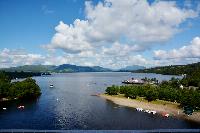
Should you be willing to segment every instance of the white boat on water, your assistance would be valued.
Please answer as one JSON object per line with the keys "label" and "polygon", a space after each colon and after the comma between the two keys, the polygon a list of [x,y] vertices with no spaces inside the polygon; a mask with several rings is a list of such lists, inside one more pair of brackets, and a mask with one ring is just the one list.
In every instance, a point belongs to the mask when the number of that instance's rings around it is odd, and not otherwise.
{"label": "white boat on water", "polygon": [[16,108],[20,109],[24,109],[26,107],[22,105],[21,105]]}
{"label": "white boat on water", "polygon": [[146,110],[143,112],[150,113],[152,112],[150,110]]}
{"label": "white boat on water", "polygon": [[122,83],[127,84],[142,84],[146,83],[142,80],[140,79],[136,79],[132,78],[127,80],[122,81]]}
{"label": "white boat on water", "polygon": [[166,114],[163,116],[168,117],[169,117],[169,114]]}
{"label": "white boat on water", "polygon": [[156,113],[156,111],[151,111],[151,112],[154,116]]}
{"label": "white boat on water", "polygon": [[143,111],[143,109],[141,108],[136,108],[137,111]]}
{"label": "white boat on water", "polygon": [[48,87],[53,88],[54,87],[53,84],[49,84],[51,85]]}

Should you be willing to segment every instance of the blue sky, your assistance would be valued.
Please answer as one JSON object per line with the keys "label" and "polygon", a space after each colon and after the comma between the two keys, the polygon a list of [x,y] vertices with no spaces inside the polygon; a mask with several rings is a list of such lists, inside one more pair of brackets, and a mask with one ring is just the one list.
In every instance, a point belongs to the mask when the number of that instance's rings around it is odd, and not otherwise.
{"label": "blue sky", "polygon": [[[0,35],[1,44],[0,48],[13,48],[15,49],[20,47],[35,52],[37,52],[40,45],[44,43],[48,43],[51,38],[55,32],[54,28],[58,23],[61,19],[62,20],[67,23],[71,23],[77,18],[84,18],[82,9],[80,9],[84,7],[84,1],[79,1],[78,3],[73,1],[67,0],[61,0],[57,1],[53,0],[43,1],[39,0],[35,1],[20,0],[16,1],[10,0],[2,0],[0,3],[0,11],[1,23],[0,28],[1,30]],[[43,51],[44,53],[43,49],[39,49]]]}
{"label": "blue sky", "polygon": [[98,65],[111,68],[118,68],[130,65],[143,65],[148,67],[153,66],[176,64],[184,64],[198,62],[200,57],[200,34],[200,20],[199,16],[200,8],[200,3],[198,0],[190,1],[157,1],[151,0],[147,1],[125,0],[90,1],[76,0],[33,0],[0,0],[0,16],[1,20],[0,27],[0,67],[9,67],[14,66],[35,64],[56,65],[67,63],[72,64],[93,66]]}

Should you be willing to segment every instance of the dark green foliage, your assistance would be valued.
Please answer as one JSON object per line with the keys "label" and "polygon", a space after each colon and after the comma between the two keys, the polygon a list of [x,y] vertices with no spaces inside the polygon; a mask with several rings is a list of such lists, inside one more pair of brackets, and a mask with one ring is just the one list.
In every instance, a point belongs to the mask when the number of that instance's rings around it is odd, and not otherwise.
{"label": "dark green foliage", "polygon": [[135,72],[150,73],[155,73],[167,75],[177,75],[186,74],[190,74],[195,71],[197,71],[200,67],[200,62],[197,63],[196,63],[185,65],[176,65],[164,66],[151,68],[140,70],[133,71]]}
{"label": "dark green foliage", "polygon": [[145,97],[148,101],[152,101],[157,99],[158,97],[158,91],[155,89],[157,88],[150,85],[145,86],[146,90],[145,88],[146,91],[145,93]]}
{"label": "dark green foliage", "polygon": [[105,68],[98,66],[79,66],[68,64],[63,64],[58,66],[50,65],[27,65],[15,67],[7,68],[0,69],[7,72],[22,72],[20,71],[29,72],[38,73],[55,72],[67,73],[70,72],[105,72],[112,71],[111,69]]}
{"label": "dark green foliage", "polygon": [[10,86],[10,79],[9,78],[5,73],[1,72],[0,73],[0,98],[5,97],[7,95],[7,91]]}
{"label": "dark green foliage", "polygon": [[178,78],[176,78],[172,77],[169,81],[170,82],[168,82],[171,87],[175,88],[179,88],[180,84],[180,82]]}
{"label": "dark green foliage", "polygon": [[41,76],[41,73],[37,72],[23,72],[25,71],[17,72],[18,71],[12,72],[0,71],[0,76],[7,75],[6,76],[6,78],[2,78],[0,77],[0,79],[5,80],[5,79],[8,80],[19,78],[24,78],[36,76]]}
{"label": "dark green foliage", "polygon": [[[133,72],[146,73],[154,73],[168,75],[179,75],[186,74],[183,79],[179,82],[185,86],[193,86],[200,87],[200,62],[197,62],[199,63],[195,63],[186,65],[174,65],[158,67],[146,69],[133,71]],[[177,79],[172,79],[175,80]]]}
{"label": "dark green foliage", "polygon": [[157,99],[174,102],[178,102],[183,107],[187,107],[191,108],[195,110],[200,110],[200,90],[189,90],[188,88],[182,89],[174,85],[178,85],[178,80],[173,78],[169,81],[163,81],[159,86],[151,85],[132,85],[120,86],[116,86],[108,87],[106,90],[107,94],[111,95],[124,94],[126,98],[127,97],[134,99],[138,96],[141,97],[143,97],[149,101],[153,101]]}
{"label": "dark green foliage", "polygon": [[120,90],[118,91],[122,94],[126,94],[124,93],[127,92],[128,87],[126,86],[120,86]]}
{"label": "dark green foliage", "polygon": [[31,72],[26,72],[20,71],[22,72],[5,72],[6,76],[7,74],[9,78],[12,79],[21,78],[25,78],[35,76],[41,76],[41,73]]}
{"label": "dark green foliage", "polygon": [[[129,86],[126,90],[124,94],[125,94],[126,97],[129,97],[133,99],[137,99],[136,98],[138,95],[138,87],[137,86],[133,87]],[[120,86],[120,88],[121,88],[121,87]]]}
{"label": "dark green foliage", "polygon": [[194,71],[189,74],[187,74],[187,76],[183,78],[181,82],[183,82],[181,83],[187,86],[193,86],[200,87],[200,68],[196,69],[198,68],[194,69]]}
{"label": "dark green foliage", "polygon": [[21,71],[28,72],[32,72],[36,73],[41,72],[49,72],[55,69],[57,66],[51,65],[26,65],[22,66],[15,67],[5,68],[1,69],[7,72],[16,72],[14,71],[21,72]]}
{"label": "dark green foliage", "polygon": [[184,106],[190,107],[196,110],[199,110],[200,108],[200,92],[198,91],[190,90],[186,90],[188,91],[184,91],[183,90],[182,95],[180,100],[181,106],[185,107]]}
{"label": "dark green foliage", "polygon": [[7,73],[0,71],[0,82],[10,82],[10,79],[8,75],[5,74]]}
{"label": "dark green foliage", "polygon": [[[176,75],[180,75],[184,74],[184,75],[183,79],[170,78],[172,79],[168,81],[163,81],[159,84],[156,84],[159,86],[148,86],[150,85],[139,86],[133,85],[135,86],[126,86],[120,87],[120,93],[125,94],[126,97],[135,98],[138,96],[143,97],[149,101],[155,100],[157,99],[181,103],[179,104],[183,107],[191,108],[195,110],[200,110],[200,62],[198,63],[191,64],[185,65],[178,65],[170,66],[158,67],[147,69],[134,71],[134,72],[151,73],[165,74]],[[144,78],[143,80],[148,82],[152,81],[156,81],[156,79],[152,79]],[[189,89],[189,86],[194,86],[198,88],[196,89]],[[180,88],[180,85],[182,85],[186,88],[182,89]]]}
{"label": "dark green foliage", "polygon": [[118,86],[114,86],[114,85],[110,87],[107,87],[106,92],[107,94],[112,95],[117,95],[119,92],[119,87]]}
{"label": "dark green foliage", "polygon": [[41,93],[39,87],[36,83],[34,79],[30,78],[28,78],[25,80],[20,82],[16,82],[12,83],[10,88],[9,89],[9,96],[13,98],[15,97],[20,98],[26,98],[26,99],[39,96]]}
{"label": "dark green foliage", "polygon": [[7,75],[4,74],[6,73],[1,72],[0,75],[0,98],[5,98],[12,99],[16,98],[21,99],[31,99],[39,96],[41,93],[39,86],[37,85],[35,80],[31,78],[28,78],[20,82],[15,82],[11,83]]}

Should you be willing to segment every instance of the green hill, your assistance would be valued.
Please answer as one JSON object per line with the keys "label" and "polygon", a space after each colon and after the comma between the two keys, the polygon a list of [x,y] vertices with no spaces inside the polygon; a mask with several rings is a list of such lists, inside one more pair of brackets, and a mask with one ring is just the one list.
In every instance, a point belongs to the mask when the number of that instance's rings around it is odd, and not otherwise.
{"label": "green hill", "polygon": [[14,67],[0,69],[5,71],[8,72],[15,72],[13,71],[22,72],[20,71],[29,72],[49,72],[55,69],[57,67],[53,65],[25,65],[23,66]]}
{"label": "green hill", "polygon": [[200,62],[191,64],[183,65],[174,65],[158,67],[150,68],[142,70],[137,70],[132,72],[137,73],[154,73],[168,75],[183,75],[184,73],[184,77],[182,81],[184,85],[189,86],[196,86],[200,87]]}
{"label": "green hill", "polygon": [[58,66],[52,65],[27,65],[15,67],[5,68],[0,69],[1,70],[8,72],[15,72],[15,71],[19,72],[23,71],[24,72],[59,72],[63,73],[68,72],[104,72],[111,71],[110,69],[101,67],[99,66],[91,66],[93,67],[87,66],[80,66],[68,64],[63,64]]}
{"label": "green hill", "polygon": [[109,69],[97,66],[90,67],[88,66],[79,66],[68,64],[64,64],[62,65],[61,65],[54,69],[55,72],[103,72],[112,71]]}
{"label": "green hill", "polygon": [[190,74],[195,71],[196,71],[200,69],[200,62],[191,64],[183,65],[177,65],[163,66],[150,68],[141,70],[136,70],[132,72],[136,73],[154,73],[166,75],[175,75]]}

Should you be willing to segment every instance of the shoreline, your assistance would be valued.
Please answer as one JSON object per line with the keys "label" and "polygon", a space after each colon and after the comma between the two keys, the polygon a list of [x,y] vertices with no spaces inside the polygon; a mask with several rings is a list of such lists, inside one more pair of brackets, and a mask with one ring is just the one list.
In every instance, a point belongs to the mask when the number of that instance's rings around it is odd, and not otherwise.
{"label": "shoreline", "polygon": [[167,113],[174,117],[184,119],[189,121],[198,122],[196,123],[200,124],[200,112],[195,112],[191,115],[189,116],[185,114],[184,114],[182,109],[178,108],[178,104],[158,104],[150,102],[146,102],[139,100],[132,99],[128,99],[125,97],[119,97],[118,95],[114,96],[109,95],[105,94],[99,94],[98,96],[107,100],[111,101],[116,104],[123,106],[125,106],[133,108],[143,108],[145,110],[153,110],[157,112],[157,113],[162,115],[163,113]]}

